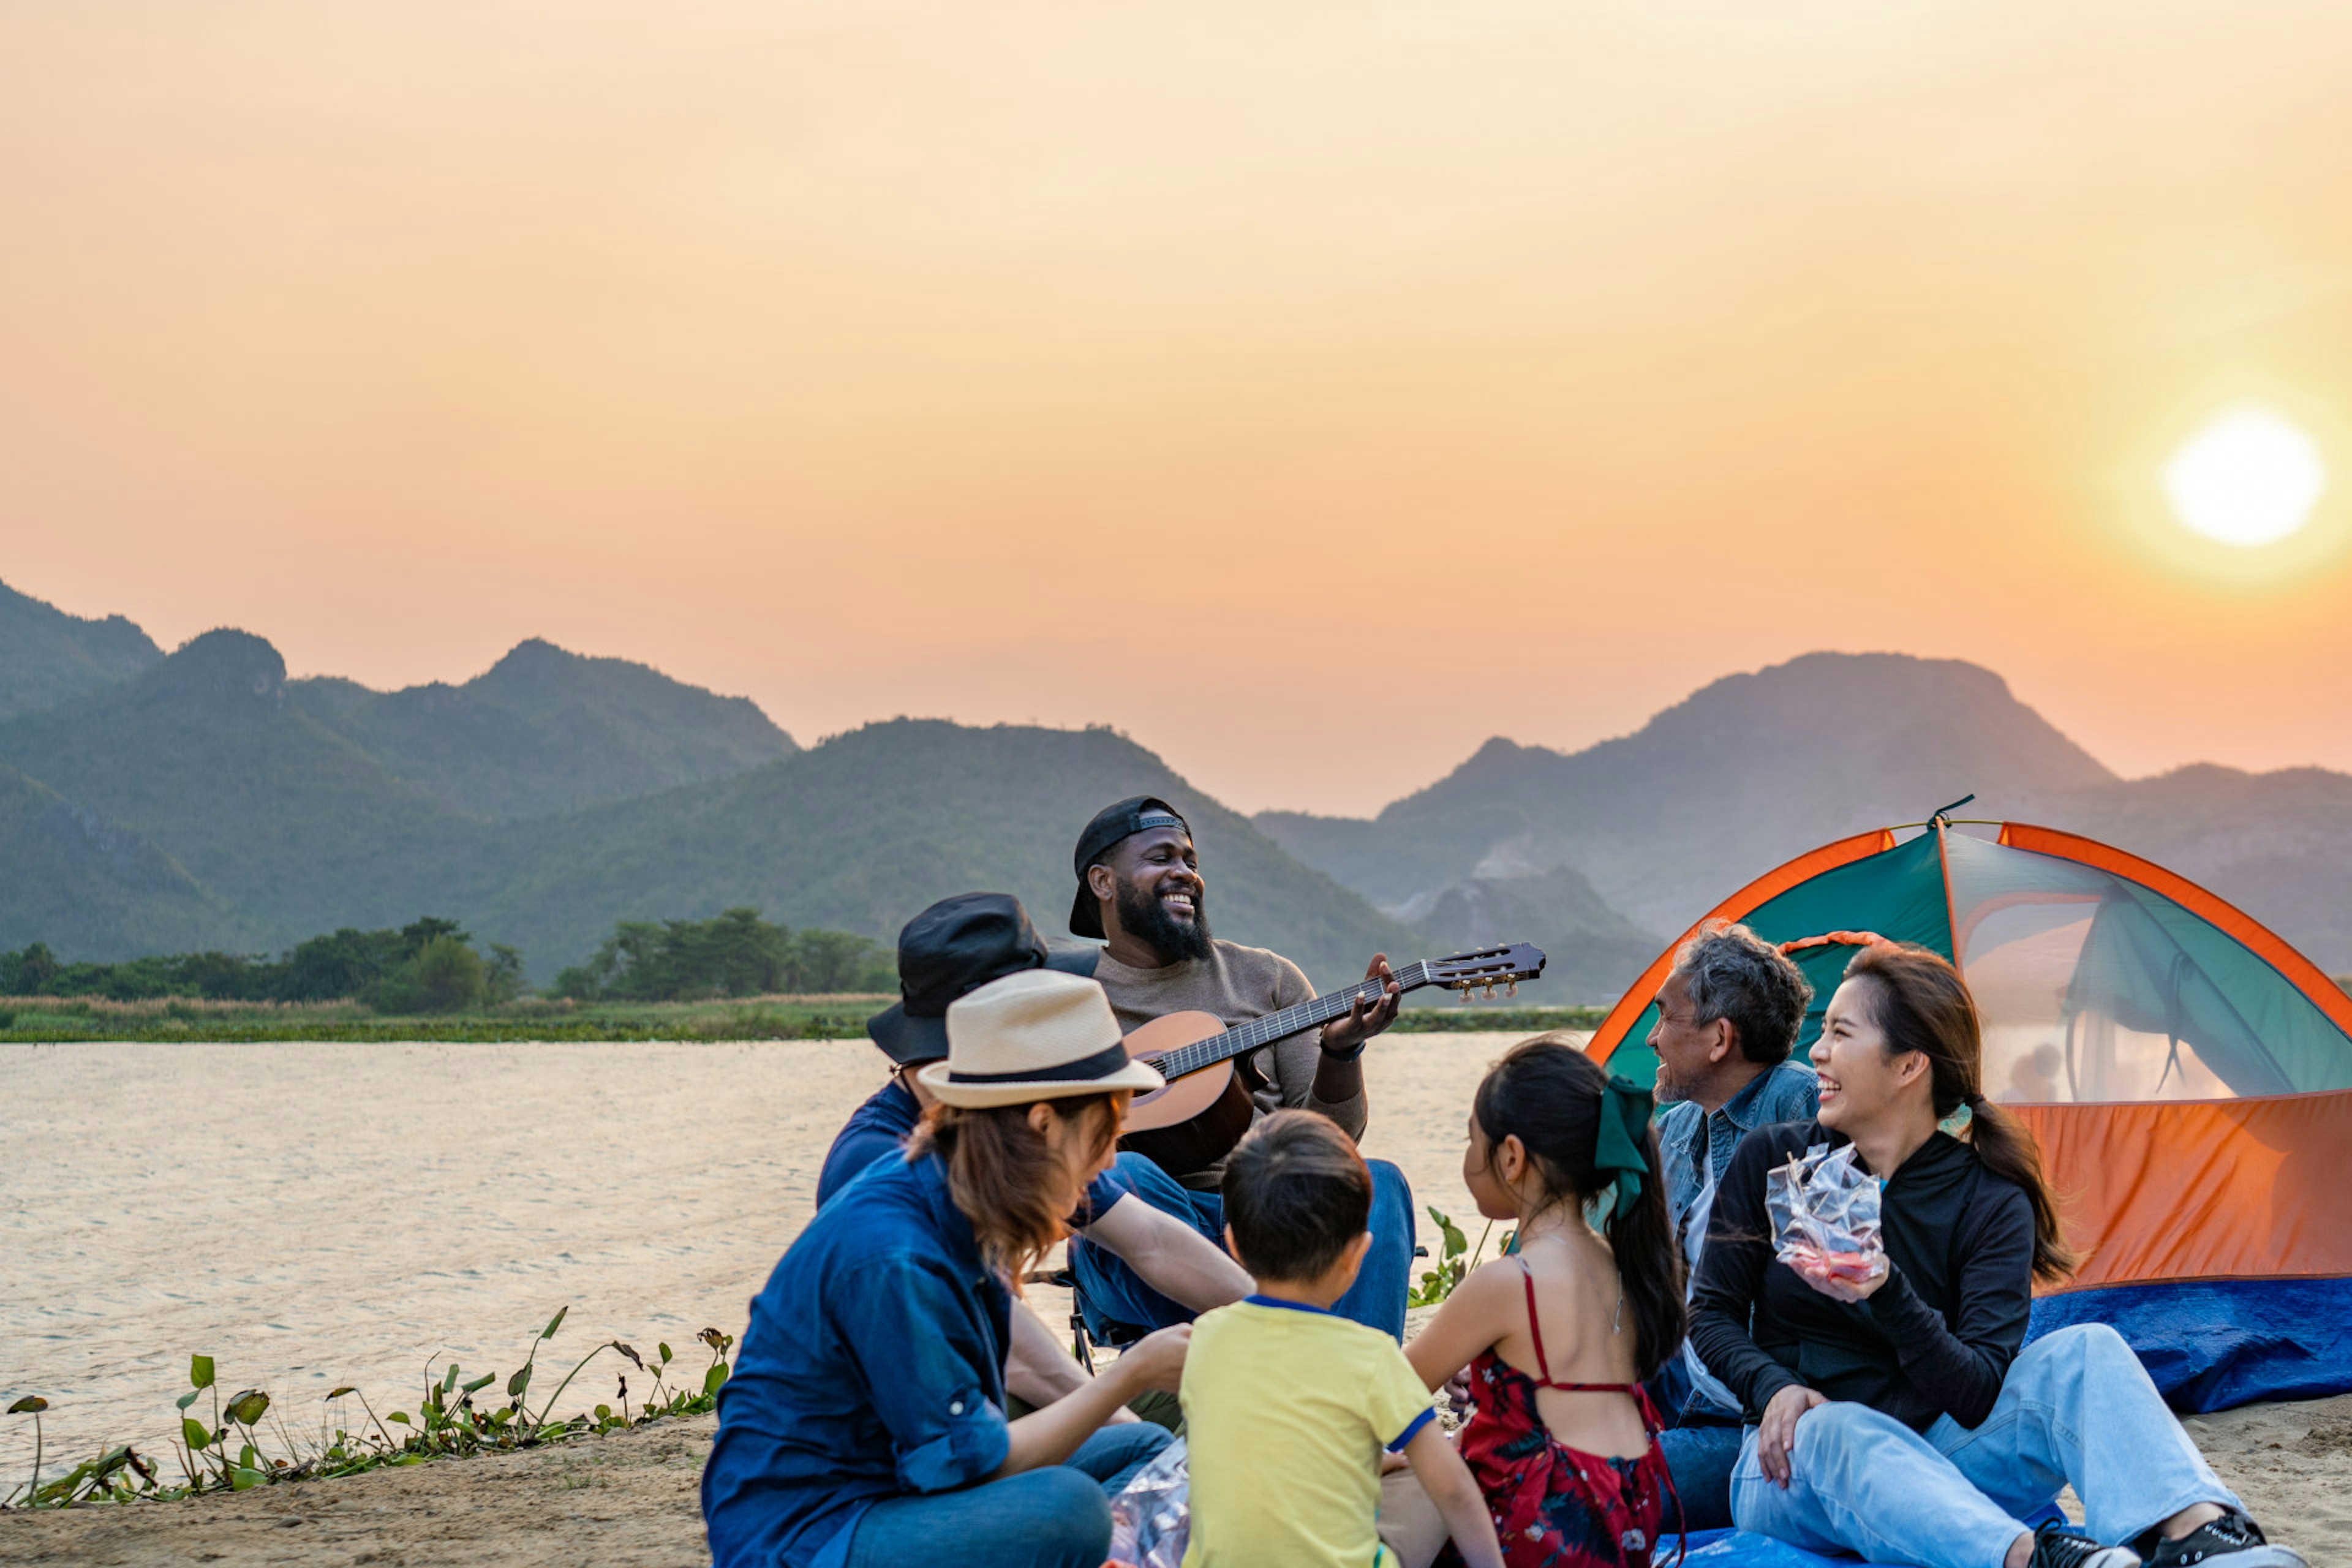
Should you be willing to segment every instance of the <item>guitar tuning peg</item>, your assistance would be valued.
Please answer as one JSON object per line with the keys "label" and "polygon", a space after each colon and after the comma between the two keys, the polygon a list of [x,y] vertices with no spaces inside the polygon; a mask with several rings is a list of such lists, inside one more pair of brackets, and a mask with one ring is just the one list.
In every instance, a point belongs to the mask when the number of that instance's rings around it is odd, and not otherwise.
{"label": "guitar tuning peg", "polygon": [[1467,984],[1457,988],[1457,999],[1463,1005],[1467,1005],[1472,1002],[1471,989]]}
{"label": "guitar tuning peg", "polygon": [[1484,1000],[1493,1001],[1496,996],[1495,987],[1490,984],[1484,990]]}
{"label": "guitar tuning peg", "polygon": [[1515,998],[1517,994],[1517,982],[1514,980],[1507,983],[1506,991],[1507,997]]}

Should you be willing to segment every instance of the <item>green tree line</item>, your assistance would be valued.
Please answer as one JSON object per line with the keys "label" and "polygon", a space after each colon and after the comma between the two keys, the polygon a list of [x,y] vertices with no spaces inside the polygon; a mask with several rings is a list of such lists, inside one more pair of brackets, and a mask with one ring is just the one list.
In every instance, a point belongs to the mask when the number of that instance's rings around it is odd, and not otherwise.
{"label": "green tree line", "polygon": [[[205,952],[100,963],[62,961],[43,942],[0,953],[0,995],[136,999],[190,998],[228,1002],[358,1002],[386,1014],[456,1014],[498,1005],[522,994],[523,955],[509,945],[488,942],[486,951],[455,921],[427,916],[398,929],[343,929],[303,941],[279,956]],[[562,970],[548,994],[582,1000],[670,1001],[789,993],[887,991],[897,986],[889,951],[866,938],[830,930],[789,930],[744,907],[706,921],[623,921],[586,964]]]}
{"label": "green tree line", "polygon": [[558,975],[551,994],[584,1000],[688,1000],[785,993],[803,994],[891,991],[897,989],[896,960],[889,951],[866,938],[835,931],[807,928],[797,931],[762,920],[757,909],[744,906],[703,921],[621,922],[586,964],[565,969]]}

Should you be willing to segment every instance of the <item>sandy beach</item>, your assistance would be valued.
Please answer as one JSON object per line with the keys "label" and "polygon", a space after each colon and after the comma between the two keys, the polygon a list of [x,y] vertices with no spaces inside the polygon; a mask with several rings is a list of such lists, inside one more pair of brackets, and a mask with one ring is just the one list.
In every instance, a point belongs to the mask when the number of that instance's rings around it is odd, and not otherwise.
{"label": "sandy beach", "polygon": [[[611,1568],[699,1568],[707,1563],[696,1484],[716,1423],[707,1415],[556,1448],[403,1468],[168,1504],[91,1507],[59,1513],[0,1517],[0,1558],[12,1563],[126,1568],[210,1562],[345,1568],[459,1568],[594,1563]],[[2316,1568],[2352,1557],[2352,1395],[2309,1403],[2260,1405],[2189,1420],[2189,1427],[2217,1469],[2282,1541],[2301,1550]]]}
{"label": "sandy beach", "polygon": [[[72,1275],[79,1251],[143,1258],[131,1222],[142,1216],[163,1243],[175,1216],[132,1164],[110,1164],[107,1121],[130,1161],[167,1136],[137,1118],[147,1095],[137,1049],[88,1060],[130,1085],[122,1100],[53,1092],[95,1119],[70,1140],[79,1165],[56,1169],[100,1192],[112,1180],[139,1194],[108,1232],[52,1251],[53,1295],[92,1298],[70,1341],[121,1362],[131,1350],[192,1342],[221,1346],[310,1417],[309,1381],[352,1364],[320,1352],[356,1343],[398,1366],[428,1315],[445,1323],[541,1311],[551,1290],[615,1317],[611,1331],[629,1332],[667,1300],[740,1332],[742,1301],[806,1215],[817,1161],[838,1122],[880,1076],[864,1041],[741,1047],[422,1048],[427,1066],[461,1084],[456,1102],[496,1105],[527,1094],[567,1125],[602,1128],[601,1093],[575,1084],[589,1053],[668,1097],[623,1102],[628,1119],[688,1101],[707,1104],[696,1141],[647,1148],[593,1136],[604,1199],[536,1189],[521,1217],[482,1206],[507,1191],[461,1157],[488,1142],[486,1129],[457,1114],[420,1170],[413,1128],[374,1144],[365,1118],[334,1121],[328,1092],[367,1102],[370,1064],[397,1073],[419,1065],[383,1047],[315,1061],[281,1049],[258,1057],[281,1097],[304,1096],[299,1126],[326,1129],[339,1157],[313,1179],[293,1177],[270,1211],[282,1266],[302,1275],[210,1276],[184,1300],[113,1300],[133,1285]],[[712,1426],[706,1417],[532,1452],[436,1463],[176,1502],[0,1516],[0,1563],[113,1564],[214,1562],[341,1564],[706,1564],[696,1487]],[[2316,1564],[2352,1560],[2352,1395],[2308,1404],[2261,1405],[2189,1420],[2190,1432],[2264,1521]],[[1466,1219],[1458,1110],[1509,1036],[1426,1037],[1367,1059],[1376,1108],[1374,1119],[1365,1146],[1403,1166],[1422,1200]],[[333,1261],[407,1224],[409,1212],[439,1216],[446,1277],[382,1321],[358,1307],[372,1272],[339,1273]],[[152,1440],[134,1417],[170,1413],[185,1363],[121,1373],[120,1400],[51,1435],[50,1458],[108,1440]],[[282,1349],[257,1329],[232,1337],[205,1326],[258,1315],[256,1292],[308,1300],[318,1349]],[[170,1166],[171,1184],[202,1197],[223,1175],[195,1149]],[[511,1344],[449,1344],[447,1359],[504,1371]],[[335,1197],[362,1171],[391,1195],[346,1213]],[[1067,1321],[1067,1294],[1039,1286],[1029,1296],[1047,1323]],[[659,1251],[621,1246],[647,1212],[662,1215]],[[741,1194],[756,1194],[763,1223],[745,1228],[734,1213]],[[17,1325],[27,1342],[61,1331],[36,1315]],[[13,1236],[27,1248],[55,1227],[47,1219]],[[291,1300],[268,1310],[302,1330]],[[34,1063],[75,1068],[82,1056]]]}

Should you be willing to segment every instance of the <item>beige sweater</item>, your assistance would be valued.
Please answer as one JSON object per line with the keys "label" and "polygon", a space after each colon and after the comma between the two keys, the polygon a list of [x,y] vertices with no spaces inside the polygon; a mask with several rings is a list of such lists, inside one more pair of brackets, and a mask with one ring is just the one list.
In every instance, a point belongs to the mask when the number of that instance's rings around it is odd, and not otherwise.
{"label": "beige sweater", "polygon": [[[1269,951],[1214,939],[1210,957],[1151,969],[1131,968],[1104,952],[1098,958],[1093,976],[1103,985],[1123,1030],[1131,1030],[1152,1019],[1181,1011],[1205,1011],[1230,1026],[1312,999],[1316,992],[1296,963]],[[1361,1136],[1368,1121],[1368,1102],[1362,1092],[1337,1103],[1316,1098],[1312,1087],[1322,1056],[1316,1030],[1310,1029],[1283,1037],[1252,1054],[1252,1063],[1271,1086],[1256,1095],[1260,1116],[1280,1108],[1305,1108],[1328,1116],[1354,1139]]]}

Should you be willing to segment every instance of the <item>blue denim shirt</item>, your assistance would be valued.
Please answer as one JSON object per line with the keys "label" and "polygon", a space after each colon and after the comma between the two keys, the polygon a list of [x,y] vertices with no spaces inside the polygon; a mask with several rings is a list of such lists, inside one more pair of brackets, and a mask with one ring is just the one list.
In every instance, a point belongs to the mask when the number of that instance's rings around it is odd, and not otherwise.
{"label": "blue denim shirt", "polygon": [[884,1157],[899,1153],[921,1120],[922,1109],[916,1097],[895,1075],[853,1113],[832,1143],[821,1171],[815,1197],[819,1208],[829,1203],[849,1182]]}
{"label": "blue denim shirt", "polygon": [[[1696,1102],[1685,1100],[1668,1105],[1658,1115],[1661,1157],[1665,1168],[1666,1191],[1678,1237],[1685,1234],[1685,1223],[1711,1173],[1719,1181],[1741,1139],[1756,1127],[1793,1121],[1811,1121],[1817,1112],[1819,1089],[1817,1075],[1809,1065],[1790,1059],[1775,1066],[1755,1078],[1714,1113],[1702,1112]],[[1706,1172],[1697,1164],[1699,1132],[1705,1126]]]}
{"label": "blue denim shirt", "polygon": [[[821,1209],[859,1175],[885,1158],[903,1154],[905,1144],[921,1121],[922,1109],[915,1095],[895,1076],[854,1111],[833,1143],[821,1170],[815,1203]],[[1078,1229],[1091,1225],[1130,1190],[1115,1168],[1096,1177],[1087,1187],[1083,1203],[1068,1223]]]}
{"label": "blue denim shirt", "polygon": [[1003,1369],[1009,1339],[1010,1295],[979,1257],[971,1224],[951,1203],[942,1161],[932,1156],[874,1165],[817,1213],[753,1300],[735,1372],[720,1392],[719,1432],[701,1479],[701,1501],[715,1568],[838,1568],[857,1521],[873,1503],[897,1496],[943,1491],[981,1481],[1002,1466],[1009,1448]]}

